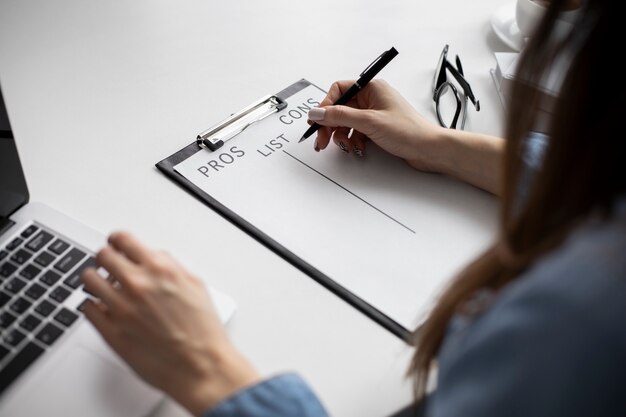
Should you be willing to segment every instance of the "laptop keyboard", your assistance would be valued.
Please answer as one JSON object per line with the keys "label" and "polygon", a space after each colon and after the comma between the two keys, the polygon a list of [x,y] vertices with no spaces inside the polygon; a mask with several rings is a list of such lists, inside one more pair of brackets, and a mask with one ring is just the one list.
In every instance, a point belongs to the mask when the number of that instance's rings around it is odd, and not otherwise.
{"label": "laptop keyboard", "polygon": [[39,225],[33,225],[27,227],[16,237],[0,249],[0,394],[81,318],[80,309],[86,297],[82,291],[75,291],[81,286],[80,273],[84,268],[96,265],[93,255],[71,244],[54,232]]}

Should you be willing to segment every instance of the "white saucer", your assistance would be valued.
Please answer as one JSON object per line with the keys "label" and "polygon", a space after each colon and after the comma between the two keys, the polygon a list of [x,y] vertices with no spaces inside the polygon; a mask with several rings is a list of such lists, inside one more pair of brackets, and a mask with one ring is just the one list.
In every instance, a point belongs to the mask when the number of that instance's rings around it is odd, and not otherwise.
{"label": "white saucer", "polygon": [[516,3],[514,2],[498,8],[492,16],[490,21],[492,28],[498,37],[508,46],[516,51],[520,51],[524,43],[524,39],[515,21],[515,11]]}

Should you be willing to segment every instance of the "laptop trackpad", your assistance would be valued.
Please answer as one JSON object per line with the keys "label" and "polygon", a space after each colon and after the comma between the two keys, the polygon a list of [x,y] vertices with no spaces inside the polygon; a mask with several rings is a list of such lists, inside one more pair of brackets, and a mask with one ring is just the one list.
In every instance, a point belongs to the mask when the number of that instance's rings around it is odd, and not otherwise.
{"label": "laptop trackpad", "polygon": [[[30,396],[38,401],[22,401],[18,408],[20,416],[50,415],[104,417],[137,416],[147,415],[154,406],[155,392],[118,364],[108,360],[93,352],[80,346],[75,346],[67,350],[67,354],[50,370],[43,375],[22,398]],[[145,399],[153,397],[152,402]]]}

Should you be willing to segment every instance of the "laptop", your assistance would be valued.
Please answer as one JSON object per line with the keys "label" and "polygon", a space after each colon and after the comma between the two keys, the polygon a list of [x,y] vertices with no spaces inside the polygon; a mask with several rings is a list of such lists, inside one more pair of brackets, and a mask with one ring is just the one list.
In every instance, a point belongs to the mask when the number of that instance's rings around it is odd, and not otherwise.
{"label": "laptop", "polygon": [[[105,236],[41,203],[29,203],[29,193],[17,151],[4,100],[0,88],[0,416],[22,417],[43,416],[139,417],[148,415],[158,404],[164,395],[143,382],[108,347],[81,312],[81,305],[88,295],[82,289],[79,277],[82,268],[94,265],[94,253],[106,244]],[[234,302],[226,295],[210,289],[220,317],[225,323],[237,309]]]}

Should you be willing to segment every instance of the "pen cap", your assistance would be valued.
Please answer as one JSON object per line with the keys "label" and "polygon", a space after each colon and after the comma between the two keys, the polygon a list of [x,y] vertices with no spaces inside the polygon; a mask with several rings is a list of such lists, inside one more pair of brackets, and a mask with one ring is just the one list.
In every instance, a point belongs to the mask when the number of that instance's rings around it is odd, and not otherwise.
{"label": "pen cap", "polygon": [[357,83],[362,87],[365,85],[396,56],[398,55],[398,52],[393,46],[390,50],[386,51],[382,54],[363,71]]}

